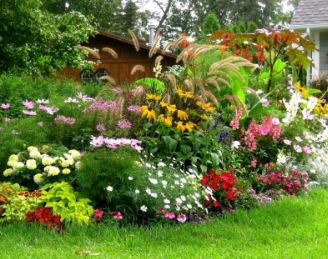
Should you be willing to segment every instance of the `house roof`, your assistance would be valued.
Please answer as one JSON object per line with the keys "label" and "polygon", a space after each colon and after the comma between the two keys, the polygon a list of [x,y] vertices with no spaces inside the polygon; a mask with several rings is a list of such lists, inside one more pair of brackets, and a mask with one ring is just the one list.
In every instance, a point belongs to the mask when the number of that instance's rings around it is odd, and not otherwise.
{"label": "house roof", "polygon": [[301,0],[294,14],[291,25],[292,28],[328,28],[328,0]]}
{"label": "house roof", "polygon": [[[127,38],[116,35],[106,31],[99,30],[98,29],[97,34],[100,35],[119,41],[134,46],[134,45],[133,41]],[[170,58],[176,59],[178,57],[174,54],[169,52],[165,52],[161,49],[159,49],[158,48],[157,53]],[[139,42],[140,46],[140,48],[148,50],[152,49],[151,48],[151,47],[141,42]]]}

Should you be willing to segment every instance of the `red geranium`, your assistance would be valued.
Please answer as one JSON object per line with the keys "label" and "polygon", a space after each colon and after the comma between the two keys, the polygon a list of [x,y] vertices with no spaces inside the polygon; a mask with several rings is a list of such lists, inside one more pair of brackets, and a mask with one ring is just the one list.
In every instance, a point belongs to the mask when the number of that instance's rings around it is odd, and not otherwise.
{"label": "red geranium", "polygon": [[236,199],[236,192],[232,191],[234,190],[230,190],[225,194],[225,198],[230,201],[235,201]]}

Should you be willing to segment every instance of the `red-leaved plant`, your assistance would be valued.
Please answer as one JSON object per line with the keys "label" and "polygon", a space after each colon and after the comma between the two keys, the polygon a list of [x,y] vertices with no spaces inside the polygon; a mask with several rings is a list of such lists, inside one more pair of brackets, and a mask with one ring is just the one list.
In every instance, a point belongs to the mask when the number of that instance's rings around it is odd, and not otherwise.
{"label": "red-leaved plant", "polygon": [[60,216],[56,215],[53,215],[50,209],[45,207],[40,207],[36,209],[27,213],[26,216],[26,221],[32,223],[32,222],[35,223],[44,225],[48,227],[48,229],[52,228],[56,228],[59,232],[62,228],[61,222],[60,220]]}

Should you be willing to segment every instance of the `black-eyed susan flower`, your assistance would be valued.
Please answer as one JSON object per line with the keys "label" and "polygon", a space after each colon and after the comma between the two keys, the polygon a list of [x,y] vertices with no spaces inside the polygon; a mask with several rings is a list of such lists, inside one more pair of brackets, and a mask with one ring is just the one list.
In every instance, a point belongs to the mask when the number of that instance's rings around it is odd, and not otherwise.
{"label": "black-eyed susan flower", "polygon": [[206,114],[202,114],[201,116],[200,114],[200,118],[203,120],[207,121],[209,118]]}
{"label": "black-eyed susan flower", "polygon": [[169,114],[173,114],[176,110],[176,105],[167,105],[166,107],[167,111]]}
{"label": "black-eyed susan flower", "polygon": [[298,82],[294,84],[294,89],[295,87],[296,91],[300,93],[303,98],[304,98],[308,97],[309,93],[308,94],[308,89],[307,89],[304,87],[302,87],[300,82]]}
{"label": "black-eyed susan flower", "polygon": [[197,103],[196,104],[205,111],[207,112],[211,112],[210,113],[215,111],[215,107],[213,107],[211,103],[207,102],[209,103],[206,103],[202,101],[197,101]]}
{"label": "black-eyed susan flower", "polygon": [[167,116],[166,116],[163,114],[162,114],[158,116],[158,120],[162,123],[169,127],[172,127],[173,121],[173,117],[169,115]]}
{"label": "black-eyed susan flower", "polygon": [[169,104],[163,101],[161,101],[160,104],[161,108],[162,106],[163,108],[168,106]]}
{"label": "black-eyed susan flower", "polygon": [[141,115],[142,117],[146,117],[149,121],[153,120],[154,122],[156,119],[156,115],[155,111],[150,108],[151,107],[145,106],[141,106]]}
{"label": "black-eyed susan flower", "polygon": [[185,111],[179,110],[177,110],[177,117],[181,120],[187,120],[188,119],[188,115]]}
{"label": "black-eyed susan flower", "polygon": [[181,132],[184,132],[189,131],[187,132],[192,132],[192,131],[197,125],[194,123],[190,121],[186,122],[179,121],[175,123],[177,124],[177,130]]}
{"label": "black-eyed susan flower", "polygon": [[152,94],[146,94],[146,99],[151,100],[158,101],[162,98],[160,96]]}
{"label": "black-eyed susan flower", "polygon": [[191,91],[185,91],[180,88],[176,88],[178,89],[176,91],[179,97],[185,99],[185,100],[189,98],[189,99],[193,98],[193,95]]}

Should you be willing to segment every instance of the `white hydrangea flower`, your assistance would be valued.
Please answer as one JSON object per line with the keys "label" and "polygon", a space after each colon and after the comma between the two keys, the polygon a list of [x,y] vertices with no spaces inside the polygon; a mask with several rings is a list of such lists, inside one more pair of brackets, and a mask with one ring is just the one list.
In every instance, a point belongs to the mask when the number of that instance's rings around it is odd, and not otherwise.
{"label": "white hydrangea flower", "polygon": [[37,147],[33,146],[30,146],[26,149],[30,152],[35,151],[39,151]]}
{"label": "white hydrangea flower", "polygon": [[79,151],[75,150],[69,150],[68,152],[72,157],[74,160],[79,160],[81,157],[81,153]]}
{"label": "white hydrangea flower", "polygon": [[17,162],[19,158],[17,157],[19,156],[14,154],[10,156],[8,160],[10,161]]}
{"label": "white hydrangea flower", "polygon": [[43,175],[40,173],[37,174],[33,176],[33,180],[35,183],[40,184],[42,181],[43,183]]}
{"label": "white hydrangea flower", "polygon": [[55,164],[55,160],[49,156],[47,155],[46,155],[42,157],[42,164],[46,166],[49,166],[53,164],[54,162]]}
{"label": "white hydrangea flower", "polygon": [[58,167],[54,166],[49,166],[48,172],[48,176],[55,176],[59,174],[60,173],[60,169]]}
{"label": "white hydrangea flower", "polygon": [[23,162],[14,162],[13,167],[14,170],[18,170],[24,168],[25,166]]}
{"label": "white hydrangea flower", "polygon": [[166,204],[170,204],[170,200],[168,199],[164,199],[164,203]]}
{"label": "white hydrangea flower", "polygon": [[81,162],[79,161],[75,164],[75,168],[78,170],[80,170],[81,166]]}
{"label": "white hydrangea flower", "polygon": [[35,160],[33,159],[28,159],[26,162],[26,168],[30,170],[33,170],[37,168],[37,164]]}
{"label": "white hydrangea flower", "polygon": [[62,173],[66,175],[71,173],[71,170],[68,168],[64,168],[62,171]]}
{"label": "white hydrangea flower", "polygon": [[170,205],[165,205],[164,208],[166,209],[170,209]]}
{"label": "white hydrangea flower", "polygon": [[8,169],[6,169],[3,173],[4,176],[7,177],[13,174],[14,172],[14,170],[10,168]]}

